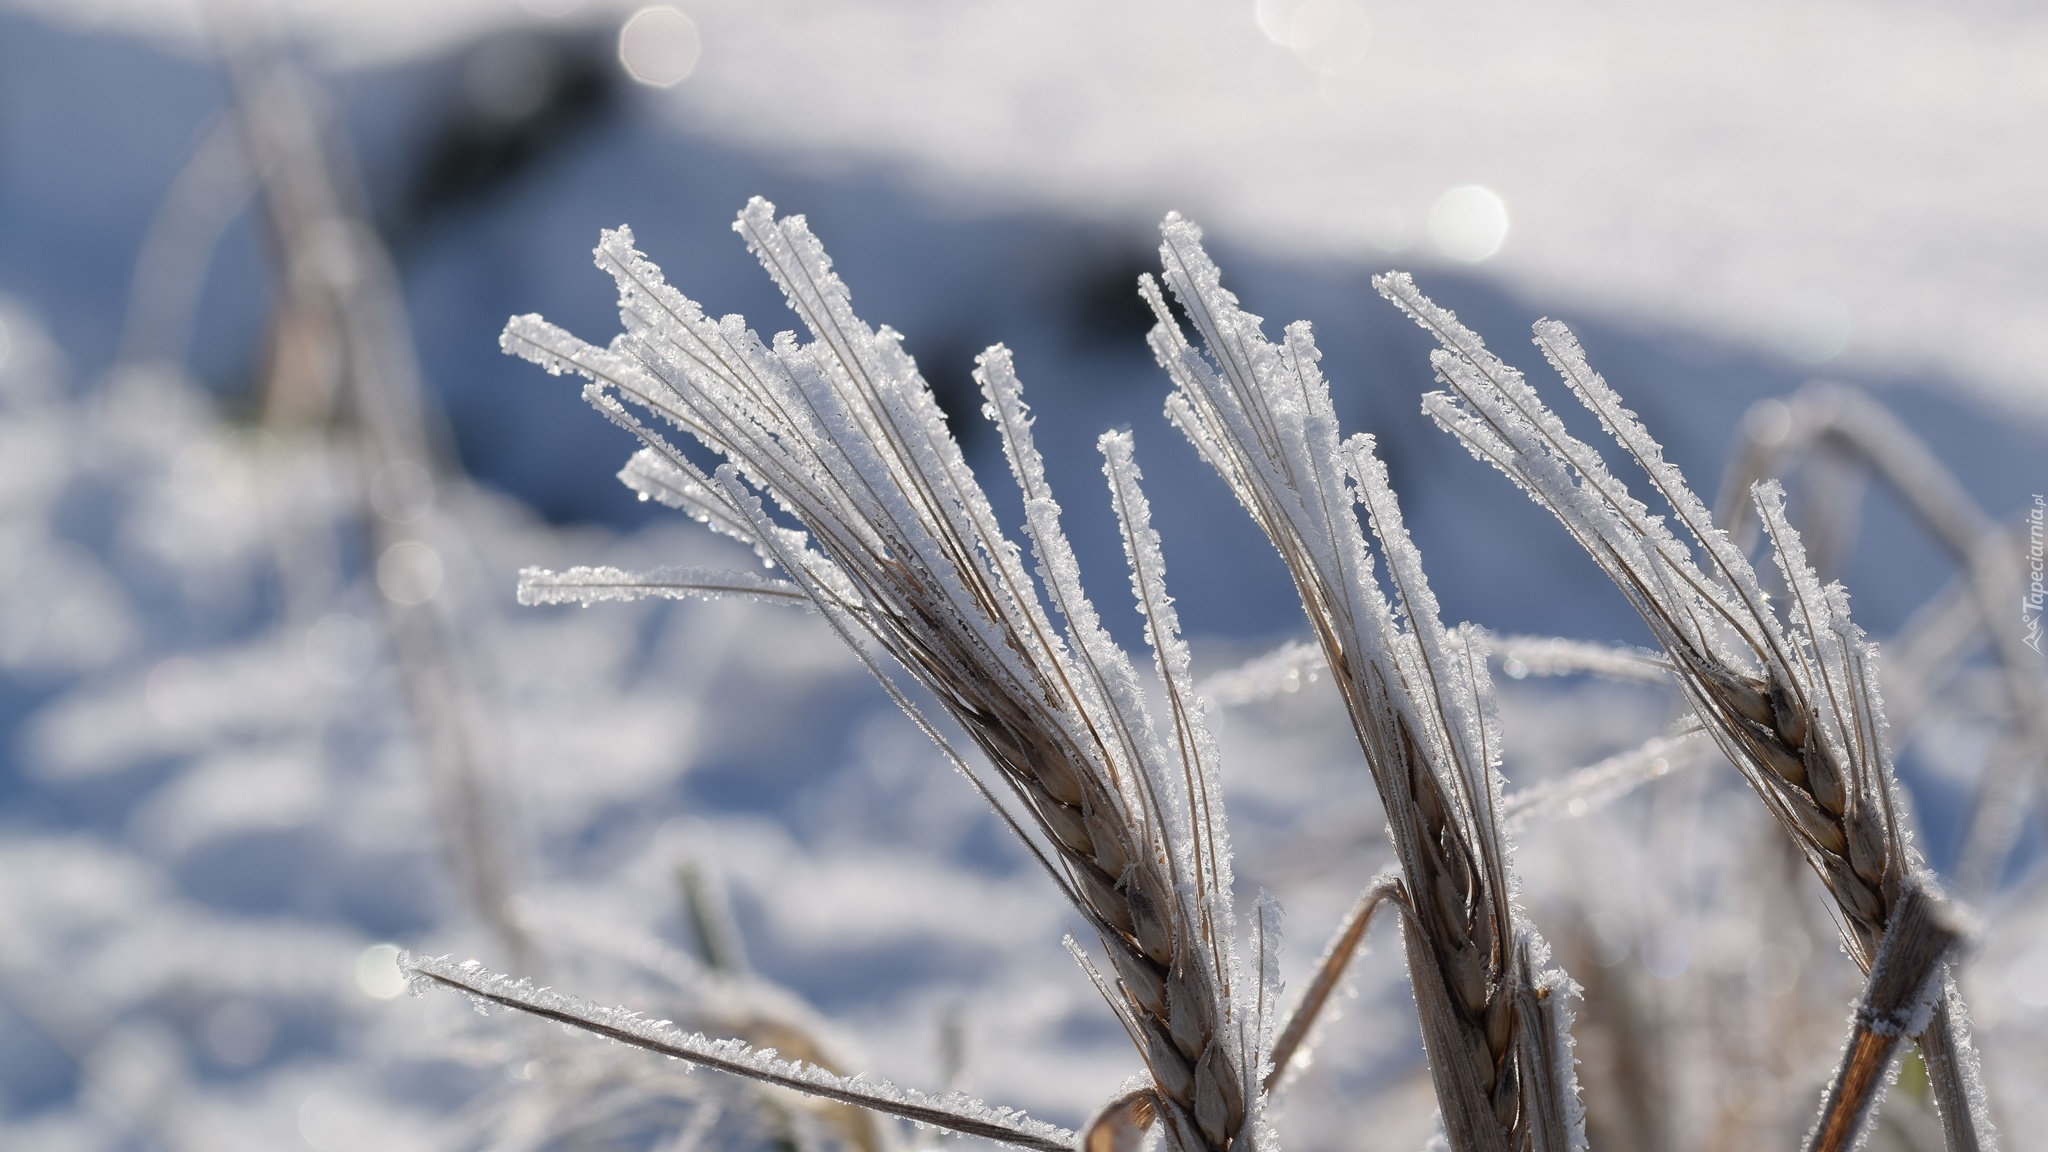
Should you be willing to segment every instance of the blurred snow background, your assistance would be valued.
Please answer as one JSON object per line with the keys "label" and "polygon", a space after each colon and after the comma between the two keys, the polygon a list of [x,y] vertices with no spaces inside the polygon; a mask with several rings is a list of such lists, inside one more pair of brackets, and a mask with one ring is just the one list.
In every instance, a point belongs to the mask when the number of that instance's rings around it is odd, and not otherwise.
{"label": "blurred snow background", "polygon": [[[869,320],[901,329],[1012,521],[966,371],[987,342],[1012,345],[1082,560],[1107,611],[1123,581],[1092,444],[1103,427],[1134,427],[1183,617],[1211,671],[1290,636],[1300,618],[1277,561],[1157,412],[1164,393],[1132,287],[1169,207],[1203,221],[1237,293],[1271,321],[1314,320],[1346,423],[1378,433],[1448,616],[1506,631],[1639,641],[1626,607],[1551,523],[1419,417],[1427,341],[1370,294],[1370,272],[1403,266],[1515,361],[1530,319],[1559,314],[1704,491],[1712,490],[1747,409],[1819,376],[1868,387],[1924,436],[1991,516],[2008,521],[2047,487],[2048,18],[2021,4],[1454,5],[702,2],[641,20],[620,64],[628,8],[558,2],[289,4],[273,12],[328,91],[398,279],[435,426],[452,464],[422,522],[340,434],[297,436],[265,415],[287,281],[246,178],[218,153],[229,93],[198,7],[152,0],[18,0],[0,10],[0,526],[0,1134],[31,1148],[651,1147],[821,1140],[829,1124],[782,1103],[430,1001],[391,1000],[390,945],[478,955],[592,997],[742,1031],[770,1018],[902,1083],[967,1088],[1073,1125],[1137,1064],[1059,942],[1067,915],[975,800],[810,616],[734,604],[518,611],[510,597],[519,566],[741,564],[744,558],[611,480],[629,445],[565,386],[495,353],[504,317],[537,310],[593,339],[613,331],[610,291],[587,257],[600,227],[626,222],[686,292],[769,330],[787,314],[725,223],[753,193],[810,216]],[[1587,823],[1532,826],[1522,837],[1539,921],[1596,999],[1581,1038],[1609,1143],[1691,1148],[1804,1126],[1852,989],[1805,877],[1773,865],[1756,804],[1713,767],[1681,773]],[[1386,851],[1349,736],[1313,687],[1224,714],[1242,878],[1286,900],[1295,978]],[[1378,1147],[1419,1148],[1430,1119],[1397,961],[1379,946],[1282,1129],[1293,1147],[1349,1146],[1370,1100]],[[1971,976],[1995,1083],[2039,1076],[2043,920],[2031,830],[1989,893],[1995,931]],[[1638,688],[1510,683],[1508,772],[1521,783],[1590,763],[1664,730],[1670,702]],[[1965,673],[1906,756],[1927,852],[1952,870],[2003,723]],[[441,612],[464,687],[482,800],[454,803],[408,716],[406,676],[384,626],[393,597]],[[1896,502],[1874,494],[1842,567],[1866,626],[1892,636],[1951,576]],[[729,893],[754,977],[710,964],[677,868]],[[489,823],[510,912],[478,911],[462,813]],[[384,564],[377,519],[422,526],[431,566]],[[1733,1021],[1706,1009],[1731,981],[1765,1007]],[[2005,1091],[2007,1138],[2033,1147],[2028,1098]],[[1891,1138],[1918,1147],[1907,1090]]]}

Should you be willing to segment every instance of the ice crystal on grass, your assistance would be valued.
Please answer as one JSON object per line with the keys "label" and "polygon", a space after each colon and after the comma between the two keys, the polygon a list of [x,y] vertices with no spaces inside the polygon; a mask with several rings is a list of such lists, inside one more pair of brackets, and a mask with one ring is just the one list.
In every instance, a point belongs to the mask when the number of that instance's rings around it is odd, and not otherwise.
{"label": "ice crystal on grass", "polygon": [[1510,829],[1537,818],[1582,818],[1642,785],[1687,767],[1701,759],[1702,744],[1697,728],[1676,736],[1652,738],[1637,747],[1552,780],[1505,795],[1502,816]]}
{"label": "ice crystal on grass", "polygon": [[[1683,691],[1722,751],[1735,763],[1835,899],[1844,947],[1877,987],[1876,959],[1901,927],[1896,913],[1936,885],[1912,846],[1894,774],[1883,707],[1871,667],[1872,647],[1849,617],[1847,592],[1838,584],[1822,587],[1784,510],[1783,490],[1772,480],[1750,488],[1789,595],[1782,613],[1774,608],[1755,570],[1638,419],[1592,367],[1572,332],[1554,320],[1534,324],[1535,342],[1558,375],[1642,471],[1698,550],[1697,555],[1611,473],[1597,451],[1571,434],[1526,381],[1450,313],[1420,293],[1404,273],[1376,278],[1380,292],[1440,341],[1431,361],[1449,391],[1429,394],[1423,406],[1436,422],[1549,510],[1621,590],[1664,648]],[[1993,1137],[1973,1078],[1959,997],[1938,998],[1932,1026],[1920,1036],[1951,1149],[1989,1148]],[[1817,1131],[1829,1148],[1853,1145],[1883,1080],[1848,1081],[1857,1091],[1833,1097]],[[1852,1046],[1844,1072],[1859,1055]]]}
{"label": "ice crystal on grass", "polygon": [[[1200,347],[1190,341],[1150,275],[1140,285],[1157,318],[1150,345],[1175,385],[1166,413],[1228,484],[1284,559],[1345,705],[1386,812],[1402,880],[1409,970],[1447,1139],[1456,1152],[1504,1148],[1564,1152],[1585,1145],[1565,1000],[1572,986],[1561,972],[1544,970],[1549,952],[1518,905],[1496,771],[1501,746],[1482,634],[1475,628],[1447,631],[1370,436],[1343,439],[1310,327],[1291,323],[1277,344],[1264,337],[1261,318],[1241,310],[1190,222],[1170,215],[1162,226],[1164,279],[1191,319]],[[1379,542],[1391,598],[1378,579],[1358,514],[1361,506]]]}
{"label": "ice crystal on grass", "polygon": [[[589,401],[644,444],[621,478],[644,496],[675,506],[746,542],[788,582],[736,589],[757,595],[799,590],[997,810],[1100,936],[1116,978],[1102,989],[1147,1063],[1167,1139],[1177,1148],[1227,1149],[1260,1131],[1264,981],[1247,978],[1237,958],[1229,856],[1213,745],[1203,724],[1128,436],[1106,436],[1101,446],[1133,582],[1168,709],[1165,732],[1156,727],[1140,673],[1100,625],[1059,522],[1009,352],[998,345],[981,356],[976,374],[1024,500],[1027,530],[1038,564],[1035,580],[967,465],[929,388],[892,330],[867,327],[802,217],[779,218],[757,198],[735,225],[804,323],[810,342],[784,331],[765,344],[737,315],[716,320],[667,284],[624,229],[605,233],[595,256],[618,284],[623,334],[601,349],[530,315],[509,322],[502,346],[554,372],[582,373]],[[707,592],[705,575],[578,572],[526,574],[523,596],[581,602],[627,594],[693,594]],[[878,657],[877,650],[923,688],[982,751],[993,771],[964,759]],[[708,476],[634,408],[725,458]]]}
{"label": "ice crystal on grass", "polygon": [[1219,706],[1241,705],[1300,691],[1303,686],[1316,680],[1323,665],[1322,652],[1316,645],[1298,640],[1290,640],[1277,648],[1208,678],[1198,686],[1203,698]]}
{"label": "ice crystal on grass", "polygon": [[800,603],[807,602],[801,590],[792,582],[769,579],[755,573],[715,571],[695,568],[661,567],[640,574],[612,567],[578,567],[559,573],[533,568],[522,570],[518,593],[519,603],[528,605],[575,603],[585,606],[604,601],[627,601],[648,598],[679,599],[731,596]]}
{"label": "ice crystal on grass", "polygon": [[494,1006],[510,1008],[608,1038],[616,1042],[831,1101],[862,1106],[924,1124],[1044,1152],[1064,1152],[1075,1145],[1074,1133],[1033,1119],[1014,1109],[992,1107],[960,1091],[936,1097],[882,1080],[837,1075],[813,1064],[781,1058],[774,1049],[759,1049],[737,1039],[718,1040],[677,1028],[669,1020],[648,1020],[629,1010],[595,1005],[491,971],[474,960],[457,963],[450,957],[416,957],[406,954],[399,961],[416,994],[431,984],[446,987],[469,996],[481,1012]]}
{"label": "ice crystal on grass", "polygon": [[1667,683],[1671,675],[1668,661],[1654,653],[1634,648],[1604,645],[1556,637],[1530,636],[1487,636],[1492,656],[1511,678],[1583,674],[1620,681],[1656,684]]}

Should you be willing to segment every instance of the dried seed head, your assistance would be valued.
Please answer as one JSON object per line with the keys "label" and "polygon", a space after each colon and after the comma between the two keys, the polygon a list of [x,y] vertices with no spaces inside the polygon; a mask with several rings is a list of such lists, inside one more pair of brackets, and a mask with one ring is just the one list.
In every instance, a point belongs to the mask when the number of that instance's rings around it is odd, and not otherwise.
{"label": "dried seed head", "polygon": [[1770,669],[1768,699],[1777,735],[1786,746],[1797,748],[1807,745],[1812,729],[1804,708],[1796,699],[1784,676],[1774,666]]}
{"label": "dried seed head", "polygon": [[1837,756],[1819,736],[1818,730],[1809,728],[1801,753],[1802,761],[1806,769],[1807,788],[1822,809],[1839,818],[1847,817],[1850,801],[1850,795],[1842,766]]}

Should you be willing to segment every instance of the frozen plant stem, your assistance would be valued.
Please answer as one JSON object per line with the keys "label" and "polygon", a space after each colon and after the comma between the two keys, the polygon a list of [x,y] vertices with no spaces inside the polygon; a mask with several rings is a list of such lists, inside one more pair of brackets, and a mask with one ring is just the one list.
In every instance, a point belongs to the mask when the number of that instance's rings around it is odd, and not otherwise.
{"label": "frozen plant stem", "polygon": [[2004,626],[2007,607],[2022,597],[2018,579],[2022,566],[2015,540],[1982,509],[1953,474],[1906,424],[1864,392],[1841,384],[1811,383],[1787,400],[1762,401],[1745,420],[1749,439],[1729,469],[1716,510],[1717,521],[1740,542],[1751,532],[1749,487],[1766,476],[1779,475],[1797,458],[1840,454],[1881,480],[1913,514],[1920,527],[1949,555],[1976,610],[1976,627],[1997,655],[2019,753],[1993,762],[1993,779],[1979,789],[1980,810],[1967,835],[1961,881],[1965,894],[2001,870],[2012,845],[1999,816],[1982,808],[2013,789],[2003,776],[2030,771],[2036,783],[2048,782],[2048,667],[2024,645],[2020,631]]}
{"label": "frozen plant stem", "polygon": [[840,1103],[855,1105],[931,1126],[1043,1152],[1070,1152],[1076,1141],[1074,1133],[1034,1120],[1015,1110],[990,1108],[959,1093],[937,1098],[880,1081],[838,1076],[814,1065],[779,1059],[773,1050],[758,1050],[738,1040],[717,1040],[679,1030],[666,1021],[648,1021],[629,1011],[592,1005],[488,971],[473,961],[457,965],[450,957],[427,958],[401,954],[400,965],[416,985],[437,985],[465,994],[481,1009],[489,1004],[509,1008],[657,1054]]}
{"label": "frozen plant stem", "polygon": [[1876,1106],[1900,1040],[1926,1029],[1935,998],[1942,994],[1942,964],[1964,934],[1935,897],[1922,888],[1913,888],[1898,902],[1874,961],[1865,995],[1856,1007],[1843,1061],[1824,1101],[1821,1113],[1807,1144],[1808,1152],[1843,1152],[1854,1147]]}
{"label": "frozen plant stem", "polygon": [[1398,877],[1384,876],[1375,881],[1356,902],[1339,927],[1308,985],[1273,1045],[1270,1067],[1263,1086],[1270,1095],[1281,1086],[1297,1055],[1306,1053],[1308,1040],[1330,999],[1339,987],[1350,962],[1362,946],[1377,909],[1390,899],[1400,906],[1403,895]]}
{"label": "frozen plant stem", "polygon": [[[453,535],[440,532],[431,492],[439,458],[394,268],[366,218],[344,145],[327,126],[319,91],[278,44],[259,35],[253,23],[229,20],[220,25],[244,151],[256,177],[282,286],[263,387],[263,424],[282,438],[345,433],[366,490],[379,475],[421,476],[417,505],[392,513],[364,500],[367,542],[373,558],[447,549]],[[496,937],[505,955],[529,972],[542,963],[538,947],[513,913],[511,870],[483,743],[485,705],[462,662],[459,639],[446,596],[403,601],[388,594],[377,597],[384,627],[453,868],[475,915]],[[280,548],[280,566],[289,586],[291,562]]]}

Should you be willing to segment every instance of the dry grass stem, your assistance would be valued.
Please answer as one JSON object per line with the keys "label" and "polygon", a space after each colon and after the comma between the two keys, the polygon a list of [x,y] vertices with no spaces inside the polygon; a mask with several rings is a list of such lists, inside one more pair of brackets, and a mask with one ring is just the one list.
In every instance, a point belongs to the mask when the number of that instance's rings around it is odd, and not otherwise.
{"label": "dry grass stem", "polygon": [[1486,638],[1493,658],[1511,678],[1584,674],[1616,681],[1652,684],[1668,684],[1673,673],[1669,661],[1655,653],[1633,648],[1600,644],[1555,637],[1531,636],[1496,636],[1488,634]]}
{"label": "dry grass stem", "polygon": [[1870,972],[1864,996],[1855,1008],[1851,1034],[1839,1069],[1807,1145],[1808,1152],[1844,1152],[1857,1146],[1876,1106],[1899,1043],[1926,1029],[1936,996],[1940,996],[1944,962],[1965,934],[1939,898],[1916,886],[1903,897],[1894,910]]}
{"label": "dry grass stem", "polygon": [[807,1061],[780,1058],[774,1049],[758,1049],[739,1040],[716,1040],[676,1029],[667,1021],[649,1021],[622,1009],[603,1008],[491,972],[472,962],[457,965],[450,957],[430,958],[401,955],[400,966],[418,984],[430,984],[461,992],[480,1006],[494,1005],[555,1022],[636,1048],[822,1099],[863,1108],[963,1134],[1045,1152],[1072,1152],[1076,1134],[1034,1120],[1014,1110],[992,1109],[959,1093],[936,1098],[881,1081],[841,1076]]}
{"label": "dry grass stem", "polygon": [[[1662,684],[1670,681],[1670,665],[1662,656],[1643,650],[1556,637],[1534,636],[1497,636],[1480,629],[1492,659],[1512,678],[1587,675],[1624,682]],[[1318,644],[1294,640],[1202,680],[1197,687],[1203,698],[1215,706],[1239,706],[1295,692],[1319,678],[1326,664]]]}
{"label": "dry grass stem", "polygon": [[754,573],[664,567],[645,572],[629,572],[618,568],[578,566],[563,572],[523,569],[517,593],[521,605],[574,604],[586,607],[598,602],[646,599],[679,599],[735,597],[807,605],[810,598],[793,582],[766,578]]}
{"label": "dry grass stem", "polygon": [[1714,746],[1697,738],[1704,732],[1696,726],[1676,735],[1651,738],[1638,746],[1569,773],[1507,794],[1503,799],[1503,818],[1510,829],[1536,819],[1578,819],[1597,811],[1639,787],[1706,760]]}
{"label": "dry grass stem", "polygon": [[[288,443],[334,435],[356,459],[371,555],[433,555],[457,543],[435,515],[433,487],[445,479],[437,430],[429,415],[395,268],[371,224],[344,142],[330,128],[321,95],[280,45],[263,38],[252,23],[229,20],[219,25],[242,151],[255,180],[282,291],[261,381],[261,417],[265,429]],[[487,769],[485,706],[460,655],[457,624],[445,597],[401,598],[386,594],[377,601],[453,868],[475,916],[494,933],[506,956],[525,970],[537,971],[542,960],[535,942],[513,913],[513,885],[503,820]],[[403,507],[379,507],[370,490],[379,476],[412,477]],[[280,538],[279,567],[288,584],[303,563]]]}
{"label": "dry grass stem", "polygon": [[1210,676],[1197,685],[1200,696],[1212,705],[1222,707],[1238,706],[1276,698],[1299,691],[1319,678],[1325,665],[1319,645],[1293,640],[1236,666]]}
{"label": "dry grass stem", "polygon": [[1398,878],[1384,875],[1367,888],[1344,918],[1317,965],[1314,974],[1273,1045],[1263,1089],[1270,1095],[1280,1089],[1300,1058],[1305,1058],[1310,1050],[1310,1039],[1332,995],[1337,991],[1350,962],[1362,947],[1376,910],[1389,900],[1405,911],[1409,905]]}

